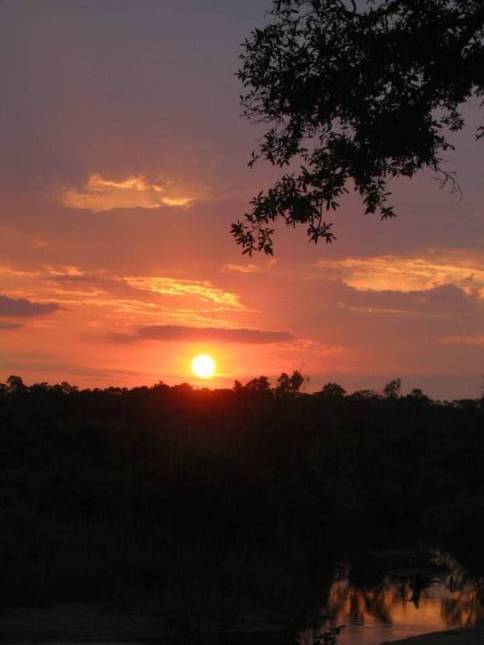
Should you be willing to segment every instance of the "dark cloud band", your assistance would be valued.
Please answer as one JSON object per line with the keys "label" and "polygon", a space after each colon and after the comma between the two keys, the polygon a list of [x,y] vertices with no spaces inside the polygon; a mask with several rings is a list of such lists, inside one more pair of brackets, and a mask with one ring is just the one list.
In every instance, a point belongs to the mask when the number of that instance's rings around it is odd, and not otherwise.
{"label": "dark cloud band", "polygon": [[60,305],[53,303],[41,303],[29,301],[30,300],[24,298],[16,299],[4,295],[0,297],[0,316],[9,317],[32,317],[45,315],[61,309]]}
{"label": "dark cloud band", "polygon": [[288,331],[270,331],[242,328],[229,329],[221,328],[203,328],[173,325],[154,325],[140,327],[132,334],[114,334],[113,339],[120,341],[152,340],[178,342],[213,342],[259,344],[281,343],[293,341],[297,338]]}
{"label": "dark cloud band", "polygon": [[23,326],[19,323],[3,322],[0,322],[0,331],[12,330],[21,328]]}

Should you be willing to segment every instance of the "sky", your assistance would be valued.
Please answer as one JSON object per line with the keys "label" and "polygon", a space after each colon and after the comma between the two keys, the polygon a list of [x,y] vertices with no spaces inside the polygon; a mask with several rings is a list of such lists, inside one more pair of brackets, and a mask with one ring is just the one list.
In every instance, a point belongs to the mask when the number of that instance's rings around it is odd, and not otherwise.
{"label": "sky", "polygon": [[190,373],[191,358],[205,352],[216,359],[217,371],[209,386],[224,387],[264,374],[274,381],[281,372],[298,369],[310,378],[305,387],[311,392],[334,380],[350,391],[365,388],[380,390],[392,378],[401,377],[404,391],[419,387],[435,398],[479,397],[484,383],[484,141],[474,141],[474,130],[484,119],[476,101],[464,107],[469,127],[454,137],[456,150],[448,153],[446,168],[457,173],[463,198],[442,187],[430,172],[391,184],[398,219],[383,221],[364,213],[357,195],[349,194],[334,217],[337,240],[333,245],[309,245],[302,230],[278,230],[274,258],[242,256],[230,235],[230,224],[244,215],[251,197],[269,186],[278,173],[263,161],[251,169],[246,165],[262,131],[241,117],[239,80],[235,77],[241,43],[254,27],[263,25],[269,0],[8,0],[0,1],[0,72],[3,84],[0,117],[0,382],[15,373],[29,383],[66,381],[84,387],[152,385],[157,382],[203,384]]}

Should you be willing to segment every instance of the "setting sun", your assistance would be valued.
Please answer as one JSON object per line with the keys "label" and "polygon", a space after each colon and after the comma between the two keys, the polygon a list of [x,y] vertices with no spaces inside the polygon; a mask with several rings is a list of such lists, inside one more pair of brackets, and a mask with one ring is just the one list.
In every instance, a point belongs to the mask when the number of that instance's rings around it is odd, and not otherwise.
{"label": "setting sun", "polygon": [[214,375],[216,364],[214,360],[211,356],[205,354],[201,354],[194,357],[191,364],[192,370],[195,376],[199,378],[206,379],[210,378]]}

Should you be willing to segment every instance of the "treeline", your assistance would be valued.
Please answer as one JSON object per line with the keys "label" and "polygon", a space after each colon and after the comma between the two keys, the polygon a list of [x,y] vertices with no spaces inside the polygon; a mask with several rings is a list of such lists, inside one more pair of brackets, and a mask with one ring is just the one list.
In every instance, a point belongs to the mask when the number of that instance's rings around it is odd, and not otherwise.
{"label": "treeline", "polygon": [[425,543],[469,553],[480,551],[484,524],[484,404],[482,399],[436,403],[418,389],[402,397],[399,378],[387,384],[381,394],[363,390],[348,395],[338,384],[327,384],[319,393],[303,393],[304,376],[297,372],[281,375],[274,387],[262,376],[229,389],[194,389],[188,385],[80,390],[66,383],[25,385],[21,378],[13,376],[0,386],[0,604],[107,599],[129,604],[140,598],[153,598],[176,623],[188,610],[206,615],[208,606],[222,612],[237,612],[243,603],[269,603],[280,608],[314,599],[314,585],[320,585],[329,563],[361,548]]}

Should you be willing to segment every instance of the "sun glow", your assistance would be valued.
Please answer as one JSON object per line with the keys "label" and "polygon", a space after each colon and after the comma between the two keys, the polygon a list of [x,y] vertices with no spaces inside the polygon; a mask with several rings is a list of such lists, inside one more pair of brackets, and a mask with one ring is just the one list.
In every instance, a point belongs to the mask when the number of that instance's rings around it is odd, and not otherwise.
{"label": "sun glow", "polygon": [[214,359],[210,356],[205,354],[201,354],[194,357],[192,361],[191,366],[193,374],[199,378],[204,379],[210,378],[214,375],[215,371],[216,364]]}

